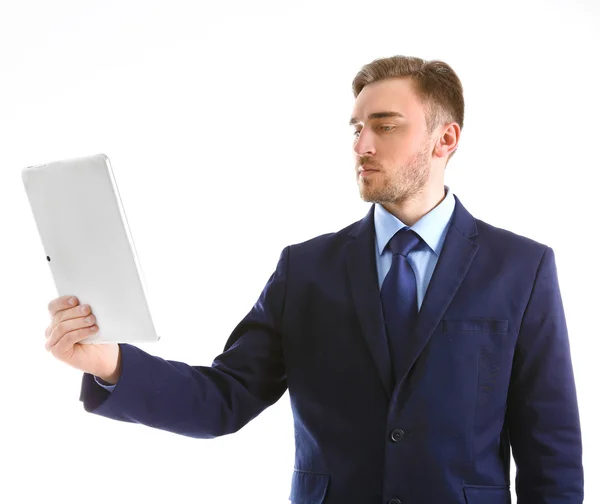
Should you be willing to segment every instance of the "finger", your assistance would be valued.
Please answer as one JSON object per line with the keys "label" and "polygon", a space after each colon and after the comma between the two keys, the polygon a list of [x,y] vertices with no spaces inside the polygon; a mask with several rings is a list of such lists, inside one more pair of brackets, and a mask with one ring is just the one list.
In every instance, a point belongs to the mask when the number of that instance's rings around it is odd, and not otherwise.
{"label": "finger", "polygon": [[[50,302],[48,306],[48,310],[53,318],[56,314],[56,313],[62,310],[68,309],[79,304],[79,300],[76,297],[68,295],[70,296],[64,296],[54,299]],[[68,304],[71,298],[75,299],[75,305]]]}
{"label": "finger", "polygon": [[53,347],[49,349],[54,355],[63,355],[72,349],[74,345],[93,334],[88,327],[87,327],[72,331],[65,334]]}
{"label": "finger", "polygon": [[78,305],[72,308],[64,310],[59,310],[53,317],[49,326],[49,332],[51,332],[56,326],[62,322],[76,319],[80,318],[84,318],[91,314],[91,307],[85,304],[83,305]]}
{"label": "finger", "polygon": [[84,321],[84,317],[80,317],[63,321],[56,325],[52,331],[46,343],[46,349],[48,350],[55,346],[64,336],[70,332],[78,330],[82,328],[87,328],[95,324],[96,320],[95,316],[90,315],[91,319],[88,323]]}

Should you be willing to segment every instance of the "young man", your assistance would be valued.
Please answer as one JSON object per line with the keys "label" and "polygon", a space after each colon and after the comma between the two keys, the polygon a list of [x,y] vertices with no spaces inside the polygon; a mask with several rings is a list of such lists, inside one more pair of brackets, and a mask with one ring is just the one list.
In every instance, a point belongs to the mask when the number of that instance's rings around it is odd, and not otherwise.
{"label": "young man", "polygon": [[290,498],[294,504],[357,504],[509,504],[510,446],[517,465],[517,493],[520,504],[549,503],[574,504],[583,502],[582,446],[577,401],[568,338],[553,249],[474,218],[444,183],[445,166],[458,146],[464,115],[462,84],[451,68],[444,62],[397,56],[365,64],[353,81],[355,103],[350,122],[353,127],[357,182],[362,199],[375,203],[364,218],[340,231],[286,247],[258,301],[233,332],[212,366],[193,366],[152,356],[131,345],[79,345],[95,321],[83,322],[91,310],[68,306],[66,297],[51,301],[47,346],[55,356],[84,371],[81,396],[86,411],[127,422],[136,422],[191,437],[209,438],[235,432],[289,391],[295,423],[296,455]]}

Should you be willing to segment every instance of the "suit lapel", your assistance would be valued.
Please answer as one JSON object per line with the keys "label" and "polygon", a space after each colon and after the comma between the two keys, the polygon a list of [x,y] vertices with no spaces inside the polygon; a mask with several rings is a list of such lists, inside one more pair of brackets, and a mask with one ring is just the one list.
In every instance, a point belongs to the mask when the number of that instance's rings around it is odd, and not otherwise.
{"label": "suit lapel", "polygon": [[411,343],[404,354],[405,358],[399,364],[397,376],[399,380],[398,385],[402,384],[417,359],[423,350],[454,297],[467,273],[479,247],[477,243],[470,238],[477,236],[477,229],[475,220],[460,203],[459,199],[455,196],[455,208],[442,249],[423,300],[414,332],[410,339]]}
{"label": "suit lapel", "polygon": [[355,225],[351,240],[347,247],[346,263],[352,295],[361,328],[372,357],[376,365],[387,397],[391,398],[393,382],[389,349],[386,334],[380,297],[375,258],[375,233],[373,220],[374,206],[372,206],[367,216]]}
{"label": "suit lapel", "polygon": [[[442,318],[467,273],[479,247],[471,238],[478,236],[475,219],[464,207],[455,195],[455,208],[442,250],[422,303],[416,327],[402,360],[397,366],[398,386],[403,382]],[[356,223],[350,235],[351,239],[347,250],[346,263],[352,295],[362,331],[380,376],[386,396],[391,399],[393,383],[390,358],[381,304],[375,259],[374,204],[366,217]]]}

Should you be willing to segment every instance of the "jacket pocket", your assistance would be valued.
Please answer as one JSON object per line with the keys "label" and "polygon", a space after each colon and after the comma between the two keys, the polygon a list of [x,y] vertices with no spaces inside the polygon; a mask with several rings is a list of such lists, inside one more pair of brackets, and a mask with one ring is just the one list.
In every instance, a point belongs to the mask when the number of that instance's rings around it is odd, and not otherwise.
{"label": "jacket pocket", "polygon": [[330,474],[306,472],[295,470],[292,477],[291,492],[289,498],[292,504],[322,504],[325,497],[329,482]]}
{"label": "jacket pocket", "polygon": [[508,333],[508,320],[485,319],[481,319],[443,320],[443,332],[483,332],[504,333]]}
{"label": "jacket pocket", "polygon": [[464,486],[464,491],[466,502],[468,504],[511,504],[511,496],[509,486],[477,486],[473,485],[471,486]]}

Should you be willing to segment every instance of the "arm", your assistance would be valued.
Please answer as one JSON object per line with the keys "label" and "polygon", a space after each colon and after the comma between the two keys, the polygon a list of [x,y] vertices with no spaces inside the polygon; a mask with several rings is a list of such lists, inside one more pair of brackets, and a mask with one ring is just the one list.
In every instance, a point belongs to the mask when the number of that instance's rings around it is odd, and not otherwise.
{"label": "arm", "polygon": [[516,476],[516,492],[518,504],[581,504],[583,500],[583,477],[581,432],[576,392],[566,323],[558,281],[554,251],[547,247],[540,262],[528,304],[525,310],[516,346],[507,407],[507,425],[517,471]]}
{"label": "arm", "polygon": [[117,384],[112,392],[99,385],[91,374],[84,373],[80,398],[86,411],[121,421],[138,423],[196,438],[210,438],[235,432],[280,398],[287,388],[281,338],[281,324],[285,295],[288,249],[282,251],[275,271],[271,276],[255,305],[233,331],[225,345],[224,352],[215,358],[211,366],[192,366],[182,362],[166,360],[149,354],[129,344],[121,344],[121,373]]}

